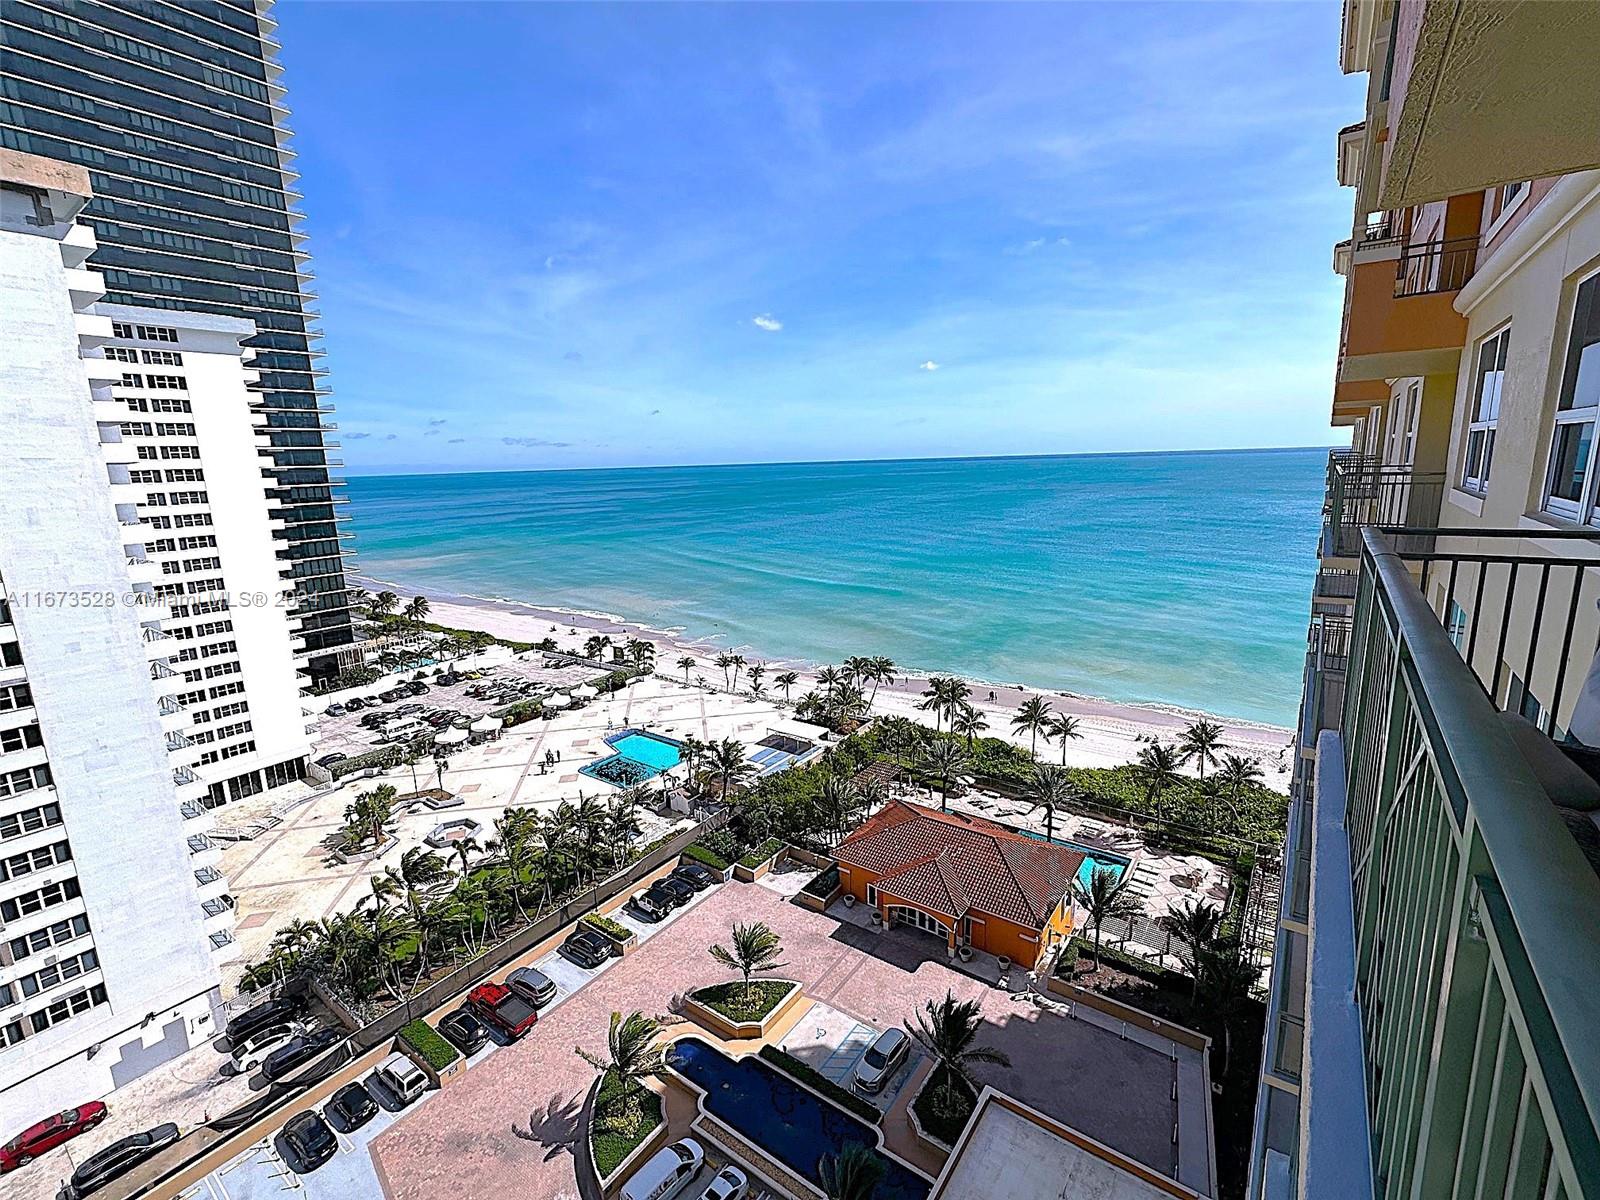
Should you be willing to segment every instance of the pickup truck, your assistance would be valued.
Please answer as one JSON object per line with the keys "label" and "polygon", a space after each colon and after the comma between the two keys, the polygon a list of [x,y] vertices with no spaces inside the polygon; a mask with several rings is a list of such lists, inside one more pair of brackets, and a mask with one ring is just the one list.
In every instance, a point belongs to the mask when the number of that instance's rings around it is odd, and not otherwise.
{"label": "pickup truck", "polygon": [[478,986],[469,993],[465,1004],[485,1022],[498,1029],[510,1039],[518,1039],[537,1022],[537,1011],[535,1007],[511,989],[499,983],[488,982]]}

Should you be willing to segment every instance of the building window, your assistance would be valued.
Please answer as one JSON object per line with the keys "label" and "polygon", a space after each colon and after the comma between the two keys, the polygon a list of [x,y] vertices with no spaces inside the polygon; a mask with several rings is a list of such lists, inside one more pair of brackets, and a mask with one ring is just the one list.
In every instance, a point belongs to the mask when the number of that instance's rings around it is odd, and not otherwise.
{"label": "building window", "polygon": [[1466,490],[1480,494],[1486,492],[1491,468],[1498,417],[1501,402],[1510,331],[1509,326],[1480,343],[1473,383],[1473,397],[1462,476],[1462,486]]}
{"label": "building window", "polygon": [[1460,604],[1451,599],[1449,606],[1446,622],[1446,631],[1452,643],[1458,651],[1464,652],[1466,639],[1467,623],[1466,613]]}
{"label": "building window", "polygon": [[1577,290],[1573,320],[1557,402],[1544,506],[1547,511],[1573,519],[1592,522],[1596,520],[1596,476],[1592,450],[1597,417],[1600,412],[1600,273],[1583,282]]}

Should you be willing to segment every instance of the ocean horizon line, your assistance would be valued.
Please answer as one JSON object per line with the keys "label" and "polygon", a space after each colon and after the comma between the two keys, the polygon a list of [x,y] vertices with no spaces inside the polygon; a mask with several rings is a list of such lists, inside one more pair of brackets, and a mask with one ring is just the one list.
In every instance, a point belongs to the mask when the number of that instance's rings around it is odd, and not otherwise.
{"label": "ocean horizon line", "polygon": [[740,468],[1046,461],[1060,460],[1215,455],[1247,455],[1337,449],[1335,444],[1274,446],[1088,451],[979,455],[948,455],[846,458],[836,459],[779,459],[743,462],[682,463],[594,466],[487,468],[480,469],[387,471],[346,468],[346,478],[380,478],[387,479],[506,475],[592,473],[612,471],[647,471],[730,470]]}

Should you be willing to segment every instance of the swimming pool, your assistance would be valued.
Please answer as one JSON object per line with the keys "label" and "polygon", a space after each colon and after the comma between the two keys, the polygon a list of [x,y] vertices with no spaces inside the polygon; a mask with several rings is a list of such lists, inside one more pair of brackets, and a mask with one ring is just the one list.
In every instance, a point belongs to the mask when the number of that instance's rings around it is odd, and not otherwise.
{"label": "swimming pool", "polygon": [[626,787],[643,781],[677,766],[681,760],[681,742],[631,729],[608,736],[606,740],[615,753],[605,758],[579,768],[580,772],[618,787]]}
{"label": "swimming pool", "polygon": [[697,1038],[685,1038],[674,1045],[667,1059],[672,1068],[705,1093],[703,1103],[707,1112],[737,1131],[796,1174],[820,1187],[819,1160],[855,1142],[873,1150],[885,1166],[885,1174],[874,1194],[876,1200],[926,1200],[932,1184],[877,1148],[876,1130],[821,1099],[766,1063],[752,1056],[735,1060]]}
{"label": "swimming pool", "polygon": [[[1084,859],[1077,874],[1077,880],[1081,889],[1088,890],[1095,869],[1112,870],[1119,881],[1131,864],[1131,858],[1062,839],[1055,839],[1053,843],[1084,855]],[[1012,831],[1039,841],[1046,841],[1045,836],[1027,829],[1007,825]]]}

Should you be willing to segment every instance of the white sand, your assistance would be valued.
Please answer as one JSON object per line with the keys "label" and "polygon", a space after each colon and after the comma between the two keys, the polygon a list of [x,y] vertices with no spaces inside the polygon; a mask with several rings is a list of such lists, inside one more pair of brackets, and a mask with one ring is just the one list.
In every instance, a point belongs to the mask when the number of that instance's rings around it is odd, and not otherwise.
{"label": "white sand", "polygon": [[[1070,766],[1114,766],[1131,762],[1148,739],[1174,740],[1185,725],[1205,714],[1176,708],[1133,704],[1017,686],[995,686],[973,680],[971,702],[986,714],[990,727],[985,733],[1026,745],[1029,738],[1012,733],[1009,721],[1024,698],[1037,695],[1048,699],[1054,710],[1079,716],[1082,737],[1067,744],[1064,761]],[[476,629],[513,640],[536,642],[551,636],[563,650],[579,651],[587,638],[601,632],[621,641],[633,635],[655,643],[657,671],[682,680],[684,671],[675,664],[686,655],[696,661],[687,674],[691,682],[702,676],[707,685],[721,690],[725,674],[714,662],[723,647],[692,642],[659,631],[598,616],[497,601],[462,602],[430,596],[432,621],[459,628]],[[1224,729],[1223,753],[1236,753],[1259,759],[1267,786],[1287,791],[1292,737],[1289,729],[1211,716]],[[915,709],[927,682],[920,674],[878,689],[872,711],[880,715],[902,715],[928,722],[932,715]],[[791,691],[795,700],[813,687],[814,670],[772,659],[765,681],[770,699],[782,699],[772,680],[785,669],[796,670],[802,679]],[[1061,762],[1062,748],[1056,744],[1039,747],[1040,759]],[[744,652],[748,662],[759,661],[753,653]],[[748,681],[740,680],[735,686],[744,691]]]}

